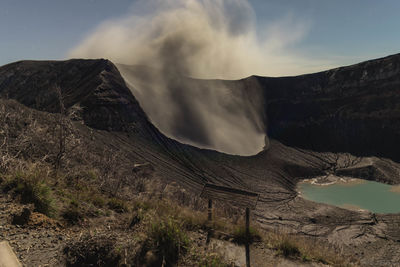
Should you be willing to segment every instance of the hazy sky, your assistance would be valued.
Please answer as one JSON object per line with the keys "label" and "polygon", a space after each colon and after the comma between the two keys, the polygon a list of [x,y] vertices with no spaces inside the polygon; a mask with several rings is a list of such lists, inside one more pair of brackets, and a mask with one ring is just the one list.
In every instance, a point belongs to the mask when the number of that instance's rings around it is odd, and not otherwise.
{"label": "hazy sky", "polygon": [[[265,33],[264,29],[271,29],[270,24],[279,21],[290,21],[287,26],[300,24],[304,26],[302,32],[291,45],[292,51],[313,59],[332,62],[332,65],[344,65],[400,52],[400,1],[394,0],[249,0],[255,12],[256,18],[257,32],[261,39]],[[0,65],[23,59],[65,59],[69,52],[98,27],[104,21],[126,16],[135,11],[132,5],[137,1],[121,0],[112,1],[104,0],[0,0]],[[290,38],[290,31],[285,33],[285,38]]]}

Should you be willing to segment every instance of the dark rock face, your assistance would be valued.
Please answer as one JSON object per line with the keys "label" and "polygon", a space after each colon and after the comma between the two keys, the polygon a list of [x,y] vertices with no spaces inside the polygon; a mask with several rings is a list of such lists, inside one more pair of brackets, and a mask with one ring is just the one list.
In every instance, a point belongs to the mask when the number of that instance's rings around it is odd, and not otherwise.
{"label": "dark rock face", "polygon": [[73,107],[79,111],[81,119],[90,127],[119,131],[124,130],[138,130],[146,126],[147,122],[146,116],[124,82],[117,69],[109,60],[79,60],[57,61],[22,61],[6,65],[0,68],[0,97],[14,99],[29,107],[48,112],[60,112],[59,101],[55,86],[60,87],[64,100],[64,104],[67,109]]}
{"label": "dark rock face", "polygon": [[266,112],[268,123],[268,136],[279,140],[287,145],[322,151],[345,152],[361,155],[389,157],[399,162],[400,158],[400,152],[396,146],[400,136],[400,54],[397,55],[318,73],[294,77],[273,78],[253,77],[248,79],[257,79],[264,89],[266,101]]}

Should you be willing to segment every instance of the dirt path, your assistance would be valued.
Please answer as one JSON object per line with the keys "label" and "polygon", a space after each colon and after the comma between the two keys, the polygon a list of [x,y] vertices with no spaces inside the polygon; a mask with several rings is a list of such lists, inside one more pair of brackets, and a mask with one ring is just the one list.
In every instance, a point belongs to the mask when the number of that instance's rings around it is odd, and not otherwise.
{"label": "dirt path", "polygon": [[63,265],[58,259],[62,258],[62,250],[68,238],[66,233],[52,220],[35,213],[32,214],[33,221],[29,223],[26,227],[11,224],[12,214],[16,214],[20,213],[24,206],[19,204],[14,203],[15,201],[4,195],[0,194],[0,240],[8,241],[10,245],[23,265],[28,266],[61,266]]}
{"label": "dirt path", "polygon": [[0,266],[3,267],[18,267],[22,266],[16,257],[12,249],[6,241],[2,241],[1,243],[0,241]]}

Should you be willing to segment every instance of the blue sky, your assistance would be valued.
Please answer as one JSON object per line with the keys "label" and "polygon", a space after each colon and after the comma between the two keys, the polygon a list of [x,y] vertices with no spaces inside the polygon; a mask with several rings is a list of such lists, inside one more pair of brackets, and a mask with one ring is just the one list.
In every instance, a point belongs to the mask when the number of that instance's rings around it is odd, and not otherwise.
{"label": "blue sky", "polygon": [[400,52],[400,16],[398,15],[400,10],[400,1],[392,0],[382,0],[378,1],[372,0],[278,0],[274,1],[252,0],[251,2],[256,9],[258,22],[261,25],[272,18],[281,16],[290,13],[299,18],[310,21],[310,28],[308,34],[299,46],[299,49],[303,49],[311,53],[321,54],[325,53],[329,55],[365,59],[377,57]]}
{"label": "blue sky", "polygon": [[[398,13],[400,9],[400,1],[394,0],[261,0],[249,0],[256,14],[257,31],[262,35],[265,26],[274,21],[289,17],[295,22],[307,24],[307,30],[301,40],[294,43],[292,48],[302,54],[318,59],[333,58],[336,64],[344,65],[400,52],[400,17]],[[67,57],[69,51],[77,45],[101,23],[108,20],[129,15],[132,10],[132,4],[136,1],[120,0],[115,1],[105,0],[71,0],[67,1],[59,0],[0,0],[0,65],[23,59],[63,59]]]}

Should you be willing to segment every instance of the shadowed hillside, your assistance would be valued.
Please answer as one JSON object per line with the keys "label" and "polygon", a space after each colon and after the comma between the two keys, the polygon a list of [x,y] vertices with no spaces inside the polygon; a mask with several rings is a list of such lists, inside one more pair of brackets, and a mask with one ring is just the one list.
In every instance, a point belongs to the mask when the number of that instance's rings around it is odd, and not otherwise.
{"label": "shadowed hillside", "polygon": [[400,126],[399,122],[400,110],[400,54],[319,73],[293,77],[273,78],[253,77],[249,79],[257,79],[264,91],[267,105],[266,112],[268,119],[268,135],[288,145],[323,151],[348,152],[359,155],[370,156],[381,156],[400,161],[400,152],[394,145],[400,137]]}

